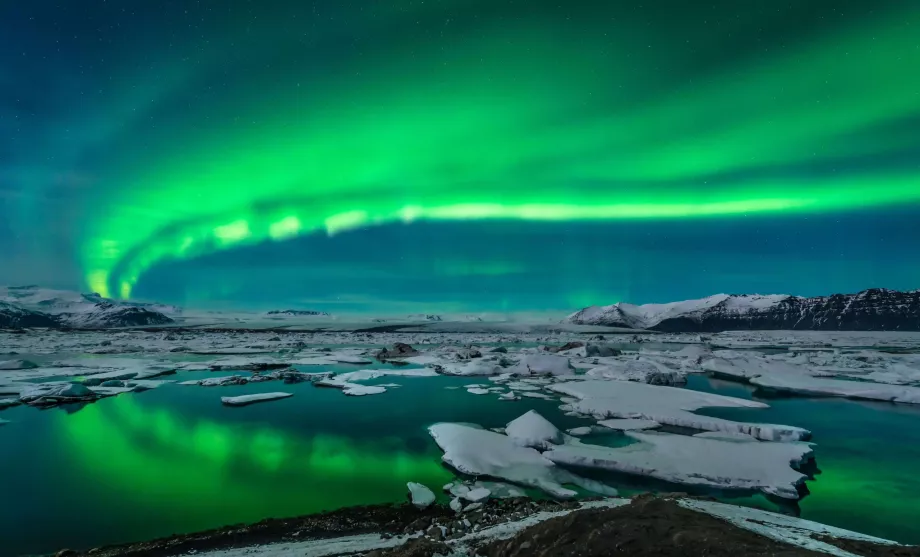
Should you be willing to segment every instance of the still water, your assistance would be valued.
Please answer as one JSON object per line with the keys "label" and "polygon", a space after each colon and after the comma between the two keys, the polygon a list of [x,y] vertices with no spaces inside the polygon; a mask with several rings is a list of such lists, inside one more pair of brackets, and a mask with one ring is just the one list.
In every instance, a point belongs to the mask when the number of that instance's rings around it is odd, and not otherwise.
{"label": "still water", "polygon": [[[378,396],[346,397],[339,390],[314,388],[311,384],[284,385],[274,382],[215,388],[169,385],[151,391],[106,399],[71,412],[61,408],[42,411],[19,406],[0,413],[12,423],[0,428],[0,475],[5,504],[0,511],[0,534],[3,555],[47,552],[65,547],[80,548],[145,539],[272,517],[292,516],[352,505],[404,501],[406,481],[417,481],[435,488],[451,480],[454,475],[440,464],[441,452],[426,433],[426,426],[439,421],[471,422],[498,428],[532,407],[563,429],[592,423],[560,414],[556,402],[528,399],[512,403],[447,388],[482,382],[483,378],[432,378],[386,377],[366,383],[396,383],[403,385]],[[820,475],[809,486],[812,494],[800,503],[803,517],[906,542],[919,542],[920,484],[914,473],[920,458],[920,412],[908,407],[833,400],[786,399],[769,401],[770,410],[721,410],[711,414],[734,419],[796,425],[813,430]],[[240,408],[223,407],[219,397],[280,390],[295,393],[292,398]],[[689,388],[751,398],[751,388],[696,376]],[[767,506],[762,497],[752,497],[736,501]],[[616,439],[591,440],[616,445]],[[197,377],[187,372],[183,380]]]}

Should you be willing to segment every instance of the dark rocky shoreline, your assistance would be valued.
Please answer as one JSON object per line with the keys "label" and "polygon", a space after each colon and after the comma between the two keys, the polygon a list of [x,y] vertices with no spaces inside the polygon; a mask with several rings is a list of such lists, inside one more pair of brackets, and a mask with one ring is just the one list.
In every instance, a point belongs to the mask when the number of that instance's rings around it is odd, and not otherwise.
{"label": "dark rocky shoreline", "polygon": [[[666,496],[643,495],[635,498],[627,505],[615,508],[581,509],[525,528],[509,539],[484,542],[473,550],[484,557],[548,557],[621,555],[654,556],[676,555],[726,557],[775,555],[785,557],[826,555],[772,540],[703,513],[683,508]],[[378,533],[384,538],[421,532],[426,534],[397,547],[364,553],[368,557],[430,557],[449,554],[449,546],[445,543],[478,529],[523,518],[541,511],[553,512],[576,509],[579,504],[574,502],[537,501],[522,499],[489,500],[480,508],[459,515],[441,504],[421,510],[409,504],[360,506],[287,519],[268,519],[249,525],[232,525],[196,533],[176,535],[149,541],[96,548],[85,551],[61,550],[55,556],[132,557],[163,557],[284,542],[330,539],[361,534]],[[815,539],[865,557],[920,557],[920,547],[879,545],[867,542],[815,536]]]}

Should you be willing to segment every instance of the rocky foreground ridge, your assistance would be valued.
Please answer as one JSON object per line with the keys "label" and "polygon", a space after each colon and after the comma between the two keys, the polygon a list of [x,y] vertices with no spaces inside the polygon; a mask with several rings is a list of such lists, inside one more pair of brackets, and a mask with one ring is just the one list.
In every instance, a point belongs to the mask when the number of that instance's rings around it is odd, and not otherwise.
{"label": "rocky foreground ridge", "polygon": [[909,331],[920,331],[920,290],[905,292],[878,288],[865,290],[855,294],[837,294],[809,298],[789,295],[738,295],[720,294],[701,299],[661,304],[634,305],[623,302],[607,306],[589,306],[567,317],[566,322],[576,324],[634,328],[668,332],[715,332],[737,330]]}
{"label": "rocky foreground ridge", "polygon": [[581,504],[573,502],[531,501],[524,498],[489,501],[468,512],[455,512],[436,504],[420,510],[408,505],[383,505],[348,508],[321,514],[288,519],[269,519],[255,524],[230,526],[213,530],[126,545],[97,548],[84,552],[64,550],[57,555],[108,557],[166,557],[183,553],[217,557],[304,555],[371,557],[433,557],[437,555],[472,557],[550,557],[627,555],[645,557],[672,555],[717,557],[754,556],[810,557],[831,554],[848,557],[918,557],[920,550],[790,517],[708,501],[668,497],[641,496],[633,500],[594,501]]}

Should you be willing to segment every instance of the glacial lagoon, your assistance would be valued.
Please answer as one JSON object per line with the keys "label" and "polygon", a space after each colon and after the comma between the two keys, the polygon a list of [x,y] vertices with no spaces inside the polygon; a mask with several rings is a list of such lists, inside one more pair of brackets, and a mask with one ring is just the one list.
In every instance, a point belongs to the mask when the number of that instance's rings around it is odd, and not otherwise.
{"label": "glacial lagoon", "polygon": [[[533,408],[561,429],[590,425],[592,420],[563,415],[557,401],[526,398],[511,402],[469,393],[462,386],[484,381],[481,377],[382,377],[363,384],[400,384],[380,396],[346,397],[337,389],[316,388],[310,382],[283,386],[276,382],[207,388],[170,384],[142,393],[129,393],[80,407],[60,407],[41,411],[23,406],[3,410],[0,416],[12,422],[0,428],[0,468],[5,499],[0,525],[5,552],[13,555],[48,552],[65,547],[81,549],[194,531],[235,523],[318,512],[345,506],[405,501],[407,481],[420,482],[435,488],[449,482],[455,474],[441,463],[441,452],[425,428],[438,421],[475,423],[487,428],[499,427]],[[798,503],[801,517],[907,543],[919,543],[920,483],[914,467],[920,460],[920,409],[911,406],[815,398],[769,398],[770,409],[709,409],[698,413],[736,420],[794,425],[812,430],[819,473],[807,484],[810,494]],[[751,399],[753,387],[692,375],[686,388]],[[295,394],[291,398],[240,408],[223,407],[220,397],[280,390]],[[625,494],[668,487],[633,477],[626,479],[611,476],[604,479]],[[613,433],[591,436],[590,443],[613,446],[629,443],[630,439]],[[776,504],[759,495],[732,498],[733,502],[777,510]],[[182,372],[182,381],[234,373]],[[353,366],[327,366],[332,370],[357,369]],[[687,491],[686,486],[670,486],[671,491]]]}

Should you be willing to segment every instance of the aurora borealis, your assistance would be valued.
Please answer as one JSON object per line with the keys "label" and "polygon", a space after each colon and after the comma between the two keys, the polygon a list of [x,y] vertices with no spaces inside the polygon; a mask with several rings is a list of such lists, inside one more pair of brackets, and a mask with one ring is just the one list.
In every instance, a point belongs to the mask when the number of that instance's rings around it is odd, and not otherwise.
{"label": "aurora borealis", "polygon": [[667,0],[644,3],[447,0],[362,2],[313,1],[112,3],[96,0],[71,5],[39,0],[0,7],[0,31],[12,47],[0,54],[0,214],[1,282],[36,282],[95,291],[111,297],[143,297],[190,303],[228,300],[267,306],[292,300],[333,309],[387,309],[387,305],[509,310],[560,309],[621,299],[639,303],[733,291],[783,292],[810,295],[872,287],[917,288],[920,274],[914,242],[920,232],[920,8],[911,2],[710,2],[705,6]]}

